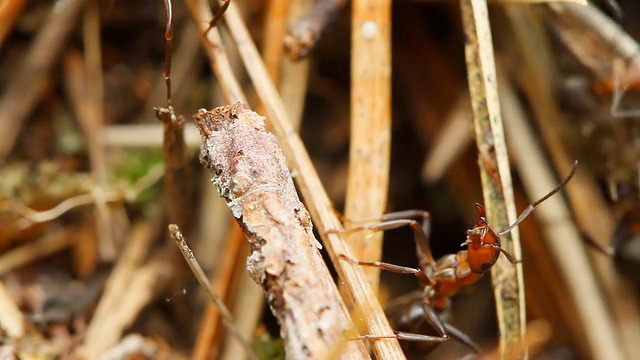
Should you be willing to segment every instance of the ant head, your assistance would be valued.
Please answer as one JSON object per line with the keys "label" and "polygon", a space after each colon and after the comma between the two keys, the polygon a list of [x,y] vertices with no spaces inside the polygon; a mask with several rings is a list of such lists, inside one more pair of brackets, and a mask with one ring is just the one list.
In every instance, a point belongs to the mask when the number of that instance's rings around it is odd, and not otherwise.
{"label": "ant head", "polygon": [[478,215],[476,223],[473,228],[467,231],[468,257],[468,262],[471,270],[475,273],[483,273],[487,271],[494,265],[498,258],[500,253],[500,238],[489,226],[486,221],[486,213],[484,208],[479,203],[475,204]]}

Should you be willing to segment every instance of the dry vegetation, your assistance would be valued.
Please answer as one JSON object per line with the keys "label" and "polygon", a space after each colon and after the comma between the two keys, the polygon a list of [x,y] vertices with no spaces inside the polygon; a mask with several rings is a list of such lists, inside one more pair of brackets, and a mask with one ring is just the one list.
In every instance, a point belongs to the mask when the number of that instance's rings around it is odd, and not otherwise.
{"label": "dry vegetation", "polygon": [[[534,358],[630,359],[640,352],[639,255],[632,252],[639,236],[640,110],[640,48],[634,39],[640,36],[640,6],[636,0],[566,1],[491,1],[477,0],[268,0],[233,0],[220,23],[204,35],[212,15],[209,1],[191,0],[174,4],[171,79],[171,114],[164,77],[166,12],[161,1],[0,1],[0,359],[99,359],[234,359],[247,356],[235,333],[253,342],[258,358],[283,358],[285,348],[327,357],[369,358],[361,343],[347,340],[356,329],[362,334],[389,335],[393,331],[382,309],[392,299],[419,289],[414,277],[363,269],[339,256],[417,266],[410,230],[398,229],[383,234],[326,232],[342,228],[334,208],[354,220],[399,210],[424,209],[431,213],[431,244],[435,257],[458,251],[475,216],[474,202],[485,203],[494,230],[507,228],[521,210],[554,187],[578,159],[579,171],[563,190],[538,208],[502,245],[523,262],[515,266],[503,259],[480,281],[455,297],[447,319],[481,345],[483,357],[519,358],[527,351]],[[238,102],[266,117],[266,128],[275,134],[321,242],[329,271],[314,260],[302,260],[294,248],[275,254],[284,269],[292,263],[317,266],[316,281],[302,281],[289,272],[263,283],[276,317],[265,306],[264,291],[247,275],[247,255],[271,240],[250,233],[251,245],[238,226],[273,224],[261,229],[273,236],[277,227],[275,213],[251,211],[274,205],[269,194],[243,198],[250,203],[237,223],[198,159],[203,141],[190,119],[200,110]],[[314,286],[317,299],[334,296],[338,333],[322,333],[328,344],[309,346],[307,322],[280,312],[303,313],[312,300],[292,304],[275,288],[291,281],[304,299],[306,285],[326,284],[329,294]],[[368,342],[375,358],[460,358],[471,350],[452,339],[433,350],[388,339]],[[216,293],[230,308],[237,329],[231,333],[186,264],[198,260]],[[190,247],[186,263],[166,227],[178,223]],[[605,248],[615,240],[617,253],[609,257],[587,245],[586,238]],[[305,243],[314,244],[299,206],[292,221],[304,225]],[[274,267],[253,258],[252,269]],[[336,295],[330,273],[335,277],[343,299]],[[276,318],[288,324],[279,329]]]}

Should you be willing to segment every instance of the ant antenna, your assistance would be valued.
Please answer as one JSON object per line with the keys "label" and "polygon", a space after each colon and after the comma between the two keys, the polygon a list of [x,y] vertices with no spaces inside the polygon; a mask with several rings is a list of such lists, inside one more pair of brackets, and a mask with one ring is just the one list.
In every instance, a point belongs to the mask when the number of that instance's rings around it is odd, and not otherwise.
{"label": "ant antenna", "polygon": [[172,5],[171,0],[164,0],[165,9],[167,20],[165,32],[165,36],[167,47],[165,55],[165,66],[163,74],[165,80],[167,91],[167,97],[168,107],[171,108],[171,81],[170,77],[171,67],[171,60],[173,49],[173,35],[172,12]]}
{"label": "ant antenna", "polygon": [[534,203],[529,205],[519,216],[514,223],[504,230],[497,233],[496,235],[501,236],[509,232],[514,228],[520,224],[537,206],[552,196],[568,183],[568,182],[575,174],[578,163],[577,159],[573,165],[571,170],[567,177],[552,190],[550,192]]}

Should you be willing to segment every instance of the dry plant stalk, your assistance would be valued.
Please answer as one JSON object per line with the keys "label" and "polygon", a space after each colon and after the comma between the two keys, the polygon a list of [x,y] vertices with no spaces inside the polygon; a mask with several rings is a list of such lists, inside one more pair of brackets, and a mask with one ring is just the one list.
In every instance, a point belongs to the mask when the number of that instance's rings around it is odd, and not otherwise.
{"label": "dry plant stalk", "polygon": [[[321,358],[329,353],[345,339],[351,331],[345,307],[318,250],[321,246],[313,236],[310,216],[298,197],[283,155],[274,136],[264,131],[264,118],[238,104],[216,108],[208,112],[202,110],[194,117],[205,143],[201,152],[201,162],[215,174],[213,181],[235,217],[242,227],[250,243],[252,252],[247,262],[248,271],[253,279],[264,288],[270,307],[279,321],[287,355],[291,359]],[[360,343],[349,341],[348,347],[362,347]]]}
{"label": "dry plant stalk", "polygon": [[71,31],[86,0],[62,0],[55,3],[45,23],[44,23],[25,58],[6,87],[0,103],[0,126],[4,132],[4,136],[0,137],[0,163],[2,163],[11,150],[18,137],[18,132],[42,93],[48,71],[59,55],[62,44]]}
{"label": "dry plant stalk", "polygon": [[562,41],[572,53],[602,81],[610,80],[614,75],[613,66],[613,60],[619,58],[630,64],[633,69],[640,69],[640,46],[637,41],[624,30],[621,25],[617,23],[594,6],[581,6],[574,4],[550,3],[546,8],[545,15],[549,21],[548,22]]}
{"label": "dry plant stalk", "polygon": [[[479,153],[479,161],[483,192],[488,221],[496,229],[506,229],[517,218],[506,146],[498,97],[495,63],[486,0],[461,0],[463,25],[466,38],[465,51],[470,94],[472,105],[477,146]],[[521,264],[512,265],[502,257],[492,269],[492,275],[500,335],[500,353],[503,358],[510,344],[524,341],[526,323],[524,281]],[[518,231],[515,229],[503,237],[502,246],[517,258],[522,258]],[[518,356],[526,358],[526,348]]]}
{"label": "dry plant stalk", "polygon": [[123,333],[135,320],[141,311],[167,283],[174,270],[167,258],[160,256],[155,256],[147,260],[150,243],[154,235],[146,223],[141,223],[134,226],[122,255],[111,272],[106,284],[104,292],[97,306],[92,319],[86,331],[83,345],[79,352],[88,359],[94,359],[117,343]]}
{"label": "dry plant stalk", "polygon": [[[385,211],[386,206],[389,178],[391,138],[391,0],[354,0],[353,4],[352,21],[351,98],[351,120],[349,170],[346,195],[345,216],[350,219],[361,219],[378,217]],[[359,232],[347,237],[355,258],[370,261],[380,261],[382,254],[383,233],[367,234]],[[375,267],[367,267],[364,271],[374,292],[377,292],[380,269]]]}
{"label": "dry plant stalk", "polygon": [[202,268],[196,259],[194,253],[189,247],[185,238],[176,224],[170,224],[168,227],[171,237],[175,241],[183,256],[196,278],[207,294],[209,298],[216,306],[221,315],[224,323],[236,339],[242,344],[247,356],[252,360],[258,359],[249,342],[245,339],[240,331],[235,325],[235,321],[231,313],[224,303],[211,286]]}

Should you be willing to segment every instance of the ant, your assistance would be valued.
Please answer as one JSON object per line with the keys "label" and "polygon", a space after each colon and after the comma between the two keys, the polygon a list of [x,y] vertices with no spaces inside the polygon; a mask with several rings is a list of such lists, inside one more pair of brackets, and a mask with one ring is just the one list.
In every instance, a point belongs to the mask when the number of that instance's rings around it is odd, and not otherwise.
{"label": "ant", "polygon": [[[463,245],[468,245],[468,249],[446,255],[435,261],[429,247],[430,219],[429,212],[422,210],[411,210],[388,213],[376,219],[357,220],[348,222],[364,222],[379,221],[376,223],[333,232],[349,233],[363,230],[382,231],[408,226],[413,230],[419,264],[418,268],[409,267],[374,261],[360,261],[344,255],[339,256],[344,260],[364,266],[370,266],[397,273],[415,275],[424,289],[420,295],[422,312],[411,311],[401,317],[403,322],[425,320],[436,333],[435,336],[395,331],[393,335],[365,335],[360,338],[373,339],[395,338],[399,340],[418,341],[433,343],[441,343],[451,336],[477,351],[478,347],[467,335],[442,320],[440,315],[448,309],[451,297],[457,293],[463,286],[477,282],[496,262],[502,253],[513,265],[520,261],[500,246],[500,237],[508,233],[525,220],[536,207],[562,189],[575,173],[578,162],[575,162],[569,174],[550,192],[524,210],[514,223],[504,230],[496,232],[487,224],[485,208],[476,202],[477,219],[472,229],[467,230],[467,237]],[[409,293],[409,297],[417,297]]]}

